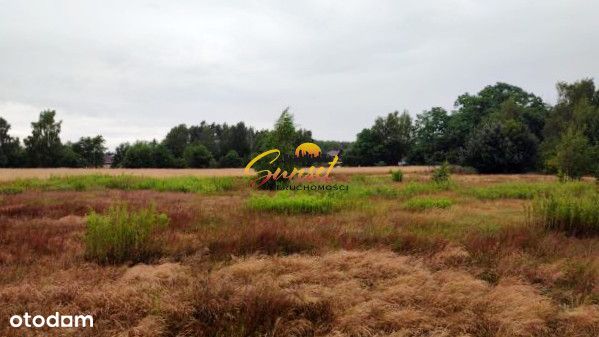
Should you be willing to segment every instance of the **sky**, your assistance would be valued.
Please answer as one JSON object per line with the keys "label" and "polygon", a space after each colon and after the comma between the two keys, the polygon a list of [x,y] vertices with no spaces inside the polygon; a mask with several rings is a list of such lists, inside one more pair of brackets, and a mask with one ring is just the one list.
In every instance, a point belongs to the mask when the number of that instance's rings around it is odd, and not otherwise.
{"label": "sky", "polygon": [[590,0],[532,1],[527,0],[337,1],[241,1],[82,1],[42,0],[12,1],[0,0],[0,116],[12,124],[12,135],[23,138],[31,132],[30,124],[45,109],[54,109],[62,121],[62,141],[103,134],[110,149],[125,141],[162,139],[171,127],[183,123],[194,125],[202,121],[235,123],[240,121],[259,129],[271,127],[282,110],[289,106],[299,127],[311,129],[315,139],[353,141],[357,132],[373,124],[375,118],[393,111],[407,110],[413,116],[435,105],[451,110],[457,96],[466,92],[475,93],[484,87],[499,81],[517,85],[540,96],[549,104],[556,101],[555,84],[559,81],[574,81],[585,77],[599,78],[599,2]]}

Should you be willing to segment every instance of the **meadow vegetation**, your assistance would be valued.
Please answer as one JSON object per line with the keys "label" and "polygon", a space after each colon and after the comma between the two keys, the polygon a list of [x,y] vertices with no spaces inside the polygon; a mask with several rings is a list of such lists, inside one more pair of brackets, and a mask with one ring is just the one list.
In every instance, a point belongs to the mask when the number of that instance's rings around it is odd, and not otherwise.
{"label": "meadow vegetation", "polygon": [[[5,193],[0,197],[0,316],[8,317],[16,312],[52,313],[60,302],[60,312],[89,312],[95,316],[95,329],[77,332],[87,336],[439,336],[553,336],[580,337],[595,336],[599,330],[599,257],[597,184],[587,181],[563,183],[543,175],[494,176],[453,173],[447,181],[434,182],[429,171],[404,172],[402,182],[390,179],[388,169],[373,175],[337,175],[331,183],[349,186],[347,191],[266,191],[250,188],[246,179],[230,177],[223,180],[196,178],[103,177],[99,176],[23,180],[3,183]],[[0,335],[14,336],[16,332],[1,320]]]}
{"label": "meadow vegetation", "polygon": [[159,236],[159,232],[167,227],[169,219],[166,214],[158,213],[154,206],[137,210],[131,210],[124,204],[109,207],[106,214],[99,214],[93,211],[87,216],[85,236],[85,255],[87,259],[100,263],[147,262],[161,254],[163,240]]}
{"label": "meadow vegetation", "polygon": [[234,179],[231,177],[195,177],[191,176],[183,177],[166,177],[162,178],[127,175],[81,175],[79,176],[58,176],[47,179],[32,178],[26,179],[20,179],[12,181],[0,183],[0,194],[11,194],[18,193],[28,190],[53,191],[82,191],[102,189],[137,190],[149,190],[179,192],[201,193],[220,192],[234,189]]}

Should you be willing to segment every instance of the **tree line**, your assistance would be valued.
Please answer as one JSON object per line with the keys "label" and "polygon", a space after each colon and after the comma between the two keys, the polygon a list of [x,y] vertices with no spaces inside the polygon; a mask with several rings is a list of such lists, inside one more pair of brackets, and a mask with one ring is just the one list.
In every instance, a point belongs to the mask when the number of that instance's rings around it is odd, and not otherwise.
{"label": "tree line", "polygon": [[549,172],[576,179],[588,174],[599,175],[599,93],[592,79],[585,79],[572,83],[557,83],[558,99],[554,106],[547,104],[539,97],[516,86],[504,83],[487,86],[476,94],[465,93],[457,98],[454,111],[449,112],[440,107],[434,107],[416,116],[414,122],[407,112],[400,114],[396,112],[377,118],[373,126],[358,133],[356,141],[351,145],[344,158],[344,163],[351,165],[395,165],[403,161],[410,164],[437,164],[447,161],[454,164],[472,167],[482,173],[517,173],[531,171]]}
{"label": "tree line", "polygon": [[[502,83],[486,86],[476,94],[464,93],[457,98],[452,112],[437,106],[417,115],[414,120],[407,112],[394,112],[376,119],[373,125],[358,133],[354,142],[316,141],[324,151],[341,149],[341,159],[344,165],[357,165],[437,164],[444,162],[472,167],[483,173],[512,173],[532,171],[555,172],[574,179],[587,174],[599,174],[599,93],[592,79],[585,79],[572,83],[557,83],[558,101],[552,107],[539,97],[516,86]],[[256,130],[241,122],[231,125],[202,122],[198,125],[181,124],[172,128],[164,139],[120,144],[112,156],[112,167],[140,168],[145,167],[170,168],[241,167],[256,154],[273,147],[291,147],[309,141],[314,142],[311,131],[296,128],[290,111],[285,108],[272,130]],[[57,121],[55,110],[41,111],[38,122],[33,122],[31,135],[21,141],[9,134],[10,124],[0,116],[0,167],[97,167],[104,165],[105,141],[101,135],[80,138],[77,142],[60,142],[61,121]]]}

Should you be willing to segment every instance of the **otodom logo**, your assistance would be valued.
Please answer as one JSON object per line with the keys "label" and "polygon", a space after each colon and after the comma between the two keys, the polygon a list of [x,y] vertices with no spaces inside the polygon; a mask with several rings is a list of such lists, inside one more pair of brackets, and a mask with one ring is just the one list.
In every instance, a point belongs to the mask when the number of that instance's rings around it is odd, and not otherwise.
{"label": "otodom logo", "polygon": [[244,170],[244,174],[251,174],[251,169],[257,166],[263,167],[271,165],[273,169],[266,169],[256,170],[258,178],[252,183],[259,187],[271,181],[276,181],[280,179],[288,180],[311,181],[330,181],[330,174],[339,160],[338,155],[334,155],[327,166],[319,166],[311,165],[308,167],[296,167],[295,163],[304,163],[306,159],[315,162],[321,159],[322,152],[320,148],[317,144],[307,142],[299,145],[294,152],[294,158],[290,156],[283,158],[283,162],[290,165],[284,165],[287,169],[279,167],[276,163],[282,156],[281,151],[275,148],[264,152],[253,158],[246,166]]}

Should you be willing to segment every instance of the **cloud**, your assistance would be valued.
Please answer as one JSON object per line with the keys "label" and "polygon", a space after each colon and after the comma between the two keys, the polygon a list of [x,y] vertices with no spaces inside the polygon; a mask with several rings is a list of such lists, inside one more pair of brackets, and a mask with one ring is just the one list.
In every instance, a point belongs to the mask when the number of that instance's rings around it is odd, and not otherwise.
{"label": "cloud", "polygon": [[599,4],[582,0],[566,1],[549,0],[541,2],[452,0],[419,2],[389,1],[314,1],[295,2],[265,1],[193,1],[171,2],[143,1],[105,1],[101,2],[61,1],[4,2],[0,17],[0,88],[0,116],[8,116],[16,131],[26,130],[42,107],[54,107],[64,122],[64,139],[102,133],[112,146],[125,140],[161,138],[170,127],[180,123],[195,124],[202,120],[231,123],[241,120],[259,128],[270,127],[282,109],[290,105],[299,124],[312,130],[316,138],[350,140],[379,115],[396,110],[408,109],[413,115],[433,106],[451,107],[456,97],[463,92],[474,92],[497,81],[506,81],[535,92],[551,103],[555,100],[555,83],[560,80],[572,81],[584,77],[593,77],[599,72],[598,53],[599,24],[595,14],[599,11]]}

